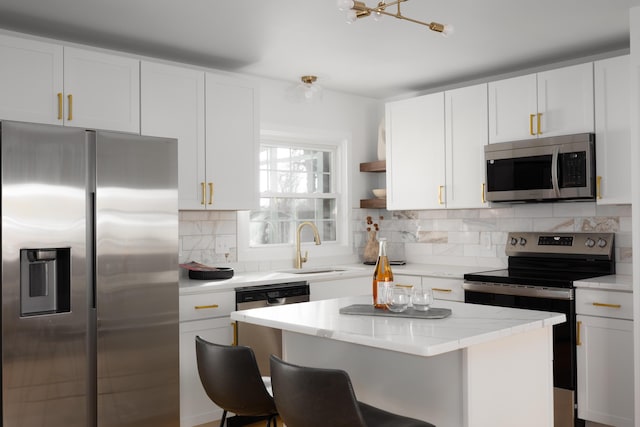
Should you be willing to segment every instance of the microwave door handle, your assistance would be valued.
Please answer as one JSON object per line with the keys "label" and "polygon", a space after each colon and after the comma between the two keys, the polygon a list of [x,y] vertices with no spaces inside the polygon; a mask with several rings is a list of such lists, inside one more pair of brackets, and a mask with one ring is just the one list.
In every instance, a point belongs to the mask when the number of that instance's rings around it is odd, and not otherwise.
{"label": "microwave door handle", "polygon": [[560,192],[558,178],[558,169],[559,151],[559,147],[555,147],[553,151],[552,158],[552,165],[551,170],[552,180],[552,184],[555,195],[558,199],[560,196]]}

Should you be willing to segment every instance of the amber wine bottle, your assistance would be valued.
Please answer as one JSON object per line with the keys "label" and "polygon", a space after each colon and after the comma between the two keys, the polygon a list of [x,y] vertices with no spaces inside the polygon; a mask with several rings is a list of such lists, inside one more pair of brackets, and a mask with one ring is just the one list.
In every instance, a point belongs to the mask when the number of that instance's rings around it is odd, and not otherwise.
{"label": "amber wine bottle", "polygon": [[386,309],[386,289],[393,285],[393,275],[386,252],[386,238],[379,238],[379,253],[373,277],[373,302],[375,308]]}

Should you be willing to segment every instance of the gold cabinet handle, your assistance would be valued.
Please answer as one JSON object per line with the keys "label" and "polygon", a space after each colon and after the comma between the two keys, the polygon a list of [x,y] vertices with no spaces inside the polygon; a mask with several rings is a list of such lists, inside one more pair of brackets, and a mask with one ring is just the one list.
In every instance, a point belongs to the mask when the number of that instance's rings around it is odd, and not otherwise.
{"label": "gold cabinet handle", "polygon": [[71,121],[73,118],[73,98],[72,94],[70,94],[67,96],[68,100],[68,119],[66,120]]}
{"label": "gold cabinet handle", "polygon": [[233,346],[237,346],[238,344],[237,335],[238,337],[237,330],[237,322],[231,322],[232,330],[232,341],[231,345]]}
{"label": "gold cabinet handle", "polygon": [[212,304],[210,305],[204,305],[194,306],[195,310],[208,309],[220,308],[218,304]]}
{"label": "gold cabinet handle", "polygon": [[601,199],[602,198],[601,193],[601,186],[602,176],[597,176],[596,179],[596,195],[597,199]]}
{"label": "gold cabinet handle", "polygon": [[438,292],[451,293],[452,291],[452,289],[440,288],[432,288],[432,291]]}
{"label": "gold cabinet handle", "polygon": [[535,115],[536,114],[530,114],[529,124],[530,126],[530,135],[535,135],[533,128],[533,119]]}
{"label": "gold cabinet handle", "polygon": [[576,346],[581,346],[581,336],[580,331],[581,333],[581,327],[582,321],[577,321],[576,340]]}
{"label": "gold cabinet handle", "polygon": [[205,182],[201,182],[201,205],[204,205],[205,203]]}
{"label": "gold cabinet handle", "polygon": [[481,188],[481,201],[483,204],[486,203],[485,192],[486,183],[482,183]]}
{"label": "gold cabinet handle", "polygon": [[63,118],[63,95],[61,92],[57,94],[58,104],[58,115],[57,119],[60,120],[64,119]]}
{"label": "gold cabinet handle", "polygon": [[592,305],[598,307],[602,307],[620,309],[622,305],[618,304],[602,303],[597,302],[593,302]]}
{"label": "gold cabinet handle", "polygon": [[537,133],[538,135],[542,135],[541,128],[541,119],[542,113],[538,113],[537,116]]}
{"label": "gold cabinet handle", "polygon": [[438,204],[442,205],[443,203],[442,197],[442,193],[444,188],[442,185],[438,187]]}
{"label": "gold cabinet handle", "polygon": [[213,201],[213,192],[214,187],[212,182],[210,182],[208,183],[209,191],[209,200],[208,204],[211,205]]}

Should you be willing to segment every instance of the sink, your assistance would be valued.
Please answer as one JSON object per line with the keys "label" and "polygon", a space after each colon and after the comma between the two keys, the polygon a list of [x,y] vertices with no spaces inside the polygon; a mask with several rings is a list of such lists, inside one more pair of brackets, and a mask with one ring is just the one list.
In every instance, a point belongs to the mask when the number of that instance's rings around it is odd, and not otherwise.
{"label": "sink", "polygon": [[314,268],[293,269],[285,270],[279,270],[280,273],[297,274],[311,274],[332,273],[350,271],[350,269],[343,268],[321,267]]}

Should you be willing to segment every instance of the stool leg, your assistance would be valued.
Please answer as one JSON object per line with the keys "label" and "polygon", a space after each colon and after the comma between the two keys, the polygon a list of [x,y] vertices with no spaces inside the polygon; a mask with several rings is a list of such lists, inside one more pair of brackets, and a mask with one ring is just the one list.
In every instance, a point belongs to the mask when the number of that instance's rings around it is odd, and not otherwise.
{"label": "stool leg", "polygon": [[225,419],[226,421],[227,412],[228,411],[224,410],[223,413],[219,427],[224,427]]}

